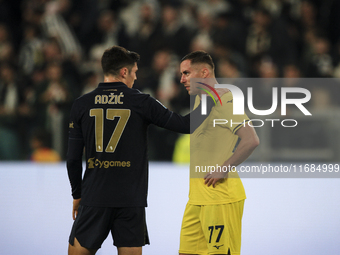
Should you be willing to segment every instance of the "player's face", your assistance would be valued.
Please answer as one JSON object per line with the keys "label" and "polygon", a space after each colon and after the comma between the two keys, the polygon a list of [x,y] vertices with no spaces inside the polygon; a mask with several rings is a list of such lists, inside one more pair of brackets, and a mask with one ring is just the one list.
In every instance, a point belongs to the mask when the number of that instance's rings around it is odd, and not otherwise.
{"label": "player's face", "polygon": [[181,78],[180,82],[183,84],[190,95],[194,95],[198,94],[199,90],[194,88],[196,87],[190,85],[190,79],[193,78],[202,78],[202,74],[200,71],[200,70],[197,65],[191,65],[191,60],[184,60],[180,65]]}
{"label": "player's face", "polygon": [[126,85],[130,88],[132,88],[134,84],[134,81],[138,79],[137,78],[136,73],[138,69],[137,64],[136,62],[135,64],[132,68],[130,72],[128,72],[128,74],[126,78]]}

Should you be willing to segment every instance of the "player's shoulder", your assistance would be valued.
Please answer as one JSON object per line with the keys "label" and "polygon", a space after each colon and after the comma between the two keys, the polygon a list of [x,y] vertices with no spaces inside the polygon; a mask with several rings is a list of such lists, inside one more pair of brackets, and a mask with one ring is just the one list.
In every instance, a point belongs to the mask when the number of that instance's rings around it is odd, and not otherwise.
{"label": "player's shoulder", "polygon": [[225,93],[220,96],[222,103],[227,104],[233,103],[233,96],[231,92],[232,91],[229,91]]}
{"label": "player's shoulder", "polygon": [[137,89],[132,88],[131,90],[130,88],[130,96],[134,102],[138,104],[142,104],[147,103],[145,104],[156,102],[160,103],[160,102],[149,94],[143,92]]}
{"label": "player's shoulder", "polygon": [[89,92],[76,98],[73,103],[73,105],[78,107],[82,105],[86,105],[90,98],[92,98],[93,91],[92,91],[90,92]]}
{"label": "player's shoulder", "polygon": [[128,90],[131,95],[134,96],[143,98],[143,97],[147,98],[151,96],[150,95],[139,90],[140,89],[131,88]]}
{"label": "player's shoulder", "polygon": [[196,95],[194,99],[194,108],[192,109],[196,109],[199,105],[201,101],[200,97],[198,96],[200,95]]}
{"label": "player's shoulder", "polygon": [[217,103],[215,109],[217,114],[221,113],[226,114],[227,111],[228,113],[233,110],[233,96],[231,92],[229,91],[222,94],[220,94],[220,98],[215,102]]}
{"label": "player's shoulder", "polygon": [[94,90],[80,96],[76,98],[73,102],[72,110],[77,112],[81,112],[85,111],[89,108],[93,107],[94,103],[94,99],[96,94],[97,94],[97,89],[94,89]]}

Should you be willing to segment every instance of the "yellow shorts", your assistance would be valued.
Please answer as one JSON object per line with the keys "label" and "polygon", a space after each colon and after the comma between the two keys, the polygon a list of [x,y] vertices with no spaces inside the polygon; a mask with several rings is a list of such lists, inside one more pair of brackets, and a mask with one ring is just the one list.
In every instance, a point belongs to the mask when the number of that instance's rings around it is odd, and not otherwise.
{"label": "yellow shorts", "polygon": [[180,246],[179,253],[188,254],[198,254],[202,255],[213,254],[222,254],[239,255],[241,246],[241,226],[244,204],[244,200],[233,203],[217,205],[195,205],[187,204],[183,218],[180,239]]}

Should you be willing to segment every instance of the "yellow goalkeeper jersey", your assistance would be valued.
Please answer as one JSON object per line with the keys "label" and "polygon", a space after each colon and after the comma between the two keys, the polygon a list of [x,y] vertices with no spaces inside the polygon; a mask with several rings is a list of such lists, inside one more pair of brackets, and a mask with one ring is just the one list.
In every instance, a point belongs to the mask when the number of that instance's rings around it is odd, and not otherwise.
{"label": "yellow goalkeeper jersey", "polygon": [[[247,115],[233,115],[233,97],[231,92],[227,92],[221,96],[221,100],[222,104],[218,101],[211,111],[209,115],[201,125],[196,129],[194,133],[190,135],[190,175],[189,204],[200,205],[223,204],[235,202],[242,200],[246,198],[245,190],[237,172],[229,172],[228,177],[224,181],[217,184],[214,189],[212,185],[209,187],[204,184],[204,176],[209,172],[215,170],[227,170],[226,168],[222,169],[223,163],[231,157],[236,148],[240,138],[235,134],[237,130],[243,126],[248,124],[249,119]],[[200,99],[197,95],[195,103],[196,108],[199,103]]]}

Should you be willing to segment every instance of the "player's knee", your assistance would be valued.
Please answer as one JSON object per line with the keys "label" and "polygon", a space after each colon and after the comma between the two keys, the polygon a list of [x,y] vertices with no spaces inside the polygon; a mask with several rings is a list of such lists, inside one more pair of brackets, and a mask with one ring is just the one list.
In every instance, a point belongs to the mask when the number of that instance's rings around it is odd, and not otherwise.
{"label": "player's knee", "polygon": [[68,255],[95,255],[95,254],[97,250],[92,249],[88,249],[84,247],[82,247],[78,240],[75,238],[74,237],[74,241],[73,245],[69,244]]}
{"label": "player's knee", "polygon": [[118,255],[142,255],[142,247],[118,247]]}

